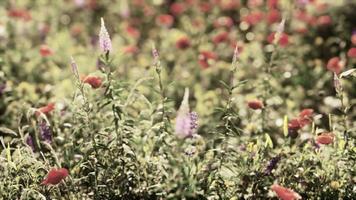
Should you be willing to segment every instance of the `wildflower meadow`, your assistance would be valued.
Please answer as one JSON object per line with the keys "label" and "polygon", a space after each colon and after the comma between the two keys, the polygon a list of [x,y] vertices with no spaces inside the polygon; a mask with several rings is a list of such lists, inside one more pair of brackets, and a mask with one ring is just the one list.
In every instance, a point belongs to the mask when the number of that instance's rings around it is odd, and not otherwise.
{"label": "wildflower meadow", "polygon": [[307,199],[330,200],[356,200],[356,0],[0,0],[0,200],[48,200],[52,199],[85,200],[244,200],[273,199],[290,200]]}

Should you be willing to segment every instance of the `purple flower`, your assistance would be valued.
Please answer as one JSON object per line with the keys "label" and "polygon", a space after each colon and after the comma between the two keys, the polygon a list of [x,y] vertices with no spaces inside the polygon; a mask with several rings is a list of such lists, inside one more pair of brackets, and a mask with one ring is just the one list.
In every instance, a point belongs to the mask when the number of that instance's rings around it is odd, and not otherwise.
{"label": "purple flower", "polygon": [[78,67],[73,57],[71,57],[71,65],[72,71],[75,76],[75,77],[79,78],[79,77]]}
{"label": "purple flower", "polygon": [[33,138],[31,136],[27,136],[26,140],[26,144],[30,146],[33,152],[35,149],[33,141]]}
{"label": "purple flower", "polygon": [[277,157],[273,157],[268,164],[265,170],[265,174],[269,175],[270,173],[271,175],[272,170],[276,168],[277,165],[281,158],[280,156],[275,156]]}
{"label": "purple flower", "polygon": [[44,121],[39,124],[39,129],[41,136],[42,139],[49,143],[53,142],[52,141],[52,132],[50,128],[45,121]]}
{"label": "purple flower", "polygon": [[190,89],[186,88],[183,100],[181,105],[178,111],[178,114],[176,118],[175,131],[176,134],[182,138],[191,137],[195,134],[196,134],[198,126],[198,116],[196,112],[190,112],[189,109],[189,101],[188,103],[189,95],[189,90]]}
{"label": "purple flower", "polygon": [[104,53],[110,52],[112,49],[112,45],[110,37],[105,26],[104,20],[105,19],[101,18],[101,26],[99,36],[99,45],[101,49]]}

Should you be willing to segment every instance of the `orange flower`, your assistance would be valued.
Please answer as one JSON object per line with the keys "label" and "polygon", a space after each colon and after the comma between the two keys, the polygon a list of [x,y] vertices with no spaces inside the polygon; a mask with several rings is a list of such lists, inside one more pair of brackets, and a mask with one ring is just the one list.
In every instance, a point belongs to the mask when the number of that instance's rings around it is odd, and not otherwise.
{"label": "orange flower", "polygon": [[45,106],[38,108],[36,112],[35,111],[36,116],[38,116],[42,113],[46,115],[47,115],[52,111],[55,109],[55,103],[50,103]]}
{"label": "orange flower", "polygon": [[316,137],[316,141],[317,143],[327,145],[333,143],[335,135],[333,133],[329,132],[324,132],[326,133],[323,133],[319,135]]}
{"label": "orange flower", "polygon": [[101,87],[102,83],[102,79],[100,77],[96,76],[87,76],[83,78],[82,79],[83,82],[88,84],[91,85],[92,88],[96,89],[100,87]]}
{"label": "orange flower", "polygon": [[43,180],[41,184],[44,185],[55,185],[59,183],[67,177],[69,173],[67,169],[63,168],[58,168],[60,169],[51,169],[48,174],[46,178]]}
{"label": "orange flower", "polygon": [[277,184],[273,184],[271,187],[271,190],[275,192],[277,195],[279,199],[284,200],[294,200],[301,199],[301,196],[297,193],[292,190],[281,186]]}
{"label": "orange flower", "polygon": [[259,100],[253,100],[246,102],[248,103],[248,107],[254,110],[262,109],[263,107],[263,102]]}

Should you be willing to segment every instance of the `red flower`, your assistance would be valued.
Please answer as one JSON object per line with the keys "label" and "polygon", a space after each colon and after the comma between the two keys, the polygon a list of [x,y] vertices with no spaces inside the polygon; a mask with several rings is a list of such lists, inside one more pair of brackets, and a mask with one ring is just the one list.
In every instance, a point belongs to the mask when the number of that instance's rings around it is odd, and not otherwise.
{"label": "red flower", "polygon": [[342,70],[344,66],[343,62],[338,58],[340,57],[334,57],[330,59],[327,64],[327,68],[328,70],[333,72],[337,74],[339,74]]}
{"label": "red flower", "polygon": [[323,133],[319,135],[316,137],[316,141],[317,143],[327,145],[333,143],[335,135],[333,133],[329,132],[324,132],[326,133]]}
{"label": "red flower", "polygon": [[356,48],[350,48],[347,53],[348,57],[352,58],[356,58]]}
{"label": "red flower", "polygon": [[69,174],[68,170],[64,168],[60,168],[58,169],[52,169],[48,172],[47,177],[43,180],[41,184],[44,185],[55,185],[59,183],[66,178]]}
{"label": "red flower", "polygon": [[267,4],[270,9],[274,9],[277,8],[278,4],[278,0],[268,0],[267,3]]}
{"label": "red flower", "polygon": [[139,50],[136,46],[132,45],[128,45],[130,46],[127,46],[123,48],[123,52],[126,54],[136,54]]}
{"label": "red flower", "polygon": [[301,127],[303,127],[308,124],[312,122],[312,118],[314,111],[313,109],[304,109],[300,112],[299,117],[299,123]]}
{"label": "red flower", "polygon": [[36,112],[35,111],[36,116],[38,116],[42,113],[46,115],[47,115],[52,111],[55,109],[55,103],[50,103],[45,106],[38,108]]}
{"label": "red flower", "polygon": [[214,36],[212,40],[215,44],[219,44],[220,43],[229,41],[229,33],[227,32],[222,32]]}
{"label": "red flower", "polygon": [[331,24],[332,22],[332,20],[330,16],[326,15],[322,16],[321,16],[317,18],[317,24],[320,26],[327,26]]}
{"label": "red flower", "polygon": [[254,110],[262,109],[264,106],[262,101],[258,100],[253,100],[246,102],[248,103],[248,107]]}
{"label": "red flower", "polygon": [[208,2],[203,2],[199,4],[200,11],[204,12],[205,13],[209,12],[212,8],[212,5]]}
{"label": "red flower", "polygon": [[129,26],[126,27],[126,31],[128,34],[130,36],[134,38],[139,38],[140,36],[140,31],[134,27],[129,25]]}
{"label": "red flower", "polygon": [[[289,36],[285,33],[281,33],[281,36],[279,40],[279,45],[282,47],[286,47],[289,43]],[[267,38],[267,40],[269,43],[273,43],[275,35],[275,32],[271,33]]]}
{"label": "red flower", "polygon": [[214,27],[216,28],[223,27],[227,27],[229,28],[233,26],[233,20],[229,17],[223,16],[221,17],[220,17],[214,21]]}
{"label": "red flower", "polygon": [[176,42],[176,46],[178,49],[182,49],[183,50],[189,48],[191,45],[189,38],[184,36],[184,37],[179,38]]}
{"label": "red flower", "polygon": [[277,184],[273,184],[271,187],[271,190],[274,191],[281,200],[296,200],[301,199],[301,196],[297,193],[292,190],[281,186]]}
{"label": "red flower", "polygon": [[168,14],[161,14],[163,15],[159,15],[156,19],[156,23],[159,25],[167,27],[171,27],[173,24],[174,20],[172,16]]}
{"label": "red flower", "polygon": [[186,9],[185,4],[183,3],[174,3],[170,6],[170,10],[173,15],[177,16],[182,14]]}
{"label": "red flower", "polygon": [[202,51],[199,56],[199,63],[202,68],[204,68],[204,69],[209,67],[211,62],[217,59],[217,55],[213,52],[209,51]]}
{"label": "red flower", "polygon": [[239,2],[240,4],[239,0],[215,0],[215,4],[219,4],[220,8],[223,10],[234,10],[239,7]]}
{"label": "red flower", "polygon": [[288,124],[288,130],[293,131],[297,131],[301,128],[302,128],[299,122],[299,119],[295,118],[291,120],[290,120]]}
{"label": "red flower", "polygon": [[267,16],[267,22],[270,24],[272,24],[280,21],[281,15],[280,17],[280,13],[277,9],[273,9],[268,12],[266,18]]}
{"label": "red flower", "polygon": [[20,19],[24,20],[25,21],[29,21],[33,18],[32,17],[30,13],[30,12],[24,9],[19,9],[13,8],[15,9],[10,9],[7,13],[9,17]]}
{"label": "red flower", "polygon": [[81,80],[85,83],[89,84],[92,88],[96,89],[100,87],[101,87],[102,83],[102,79],[100,77],[94,76],[90,76],[90,75],[85,77]]}
{"label": "red flower", "polygon": [[47,57],[53,55],[53,51],[45,44],[44,44],[40,46],[40,55],[43,57]]}
{"label": "red flower", "polygon": [[264,16],[264,14],[262,12],[258,11],[254,11],[249,14],[243,17],[242,20],[243,21],[249,24],[250,25],[255,25],[263,20]]}

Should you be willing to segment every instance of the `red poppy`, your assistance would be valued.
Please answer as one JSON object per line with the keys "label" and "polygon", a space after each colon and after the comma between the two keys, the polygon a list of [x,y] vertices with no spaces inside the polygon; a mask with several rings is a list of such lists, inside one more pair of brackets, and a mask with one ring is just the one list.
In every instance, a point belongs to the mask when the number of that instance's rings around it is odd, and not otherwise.
{"label": "red poppy", "polygon": [[280,13],[277,9],[273,9],[268,12],[266,18],[267,16],[267,21],[270,25],[271,24],[281,21],[280,19],[281,17]]}
{"label": "red poppy", "polygon": [[350,48],[347,53],[348,57],[352,58],[356,58],[356,48]]}
{"label": "red poppy", "polygon": [[102,79],[100,77],[96,76],[90,76],[90,75],[85,77],[81,80],[85,83],[89,84],[92,88],[96,89],[100,87],[101,87],[102,83]]}
{"label": "red poppy", "polygon": [[47,57],[53,55],[53,51],[47,46],[49,45],[44,44],[40,46],[40,55],[43,57]]}
{"label": "red poppy", "polygon": [[170,10],[173,15],[177,16],[182,14],[186,9],[186,7],[184,3],[174,3],[170,6]]}
{"label": "red poppy", "polygon": [[173,24],[174,20],[172,16],[168,14],[162,14],[158,16],[157,15],[156,22],[157,24],[163,26],[167,27],[171,27]]}
{"label": "red poppy", "polygon": [[183,50],[189,48],[191,45],[190,41],[188,37],[182,36],[184,37],[179,38],[176,42],[176,46],[178,49],[182,49]]}
{"label": "red poppy", "polygon": [[299,123],[301,127],[303,127],[308,124],[312,122],[312,118],[314,111],[313,109],[304,109],[300,112],[299,117]]}
{"label": "red poppy", "polygon": [[288,124],[288,130],[293,131],[298,131],[301,127],[302,129],[302,127],[299,122],[299,119],[295,118],[291,120],[290,120]]}
{"label": "red poppy", "polygon": [[248,103],[248,107],[254,110],[262,109],[264,106],[262,101],[258,100],[253,100],[246,102]]}
{"label": "red poppy", "polygon": [[337,74],[339,74],[342,70],[344,68],[344,64],[343,63],[339,58],[340,57],[334,57],[330,59],[327,64],[327,68],[328,70],[333,72]]}
{"label": "red poppy", "polygon": [[229,40],[229,33],[227,32],[222,32],[214,36],[212,40],[214,44],[218,44],[224,42],[228,42]]}
{"label": "red poppy", "polygon": [[29,21],[33,18],[32,17],[29,11],[24,9],[18,9],[15,8],[11,9],[7,12],[8,16],[13,18],[25,20],[23,21]]}
{"label": "red poppy", "polygon": [[[286,47],[289,43],[289,36],[285,33],[281,33],[281,35],[279,41],[279,45],[282,47]],[[267,41],[270,43],[273,43],[274,39],[276,33],[274,32],[272,33],[267,37]]]}
{"label": "red poppy", "polygon": [[199,56],[199,63],[201,67],[205,69],[209,67],[211,62],[216,60],[217,59],[217,55],[213,52],[209,51],[202,51]]}
{"label": "red poppy", "polygon": [[319,135],[316,137],[316,141],[317,143],[327,145],[333,143],[335,136],[334,134],[330,132],[325,132],[327,133],[323,133]]}
{"label": "red poppy", "polygon": [[277,195],[279,199],[284,200],[296,200],[301,199],[301,196],[297,193],[292,190],[281,186],[277,184],[273,184],[271,187],[271,190],[275,192]]}
{"label": "red poppy", "polygon": [[46,115],[47,115],[52,111],[55,109],[55,103],[50,103],[45,106],[38,108],[36,112],[35,111],[36,116],[38,116],[42,113]]}
{"label": "red poppy", "polygon": [[48,172],[47,177],[43,180],[41,184],[44,185],[56,185],[66,178],[69,174],[68,170],[64,168],[61,168],[57,169],[52,169]]}

